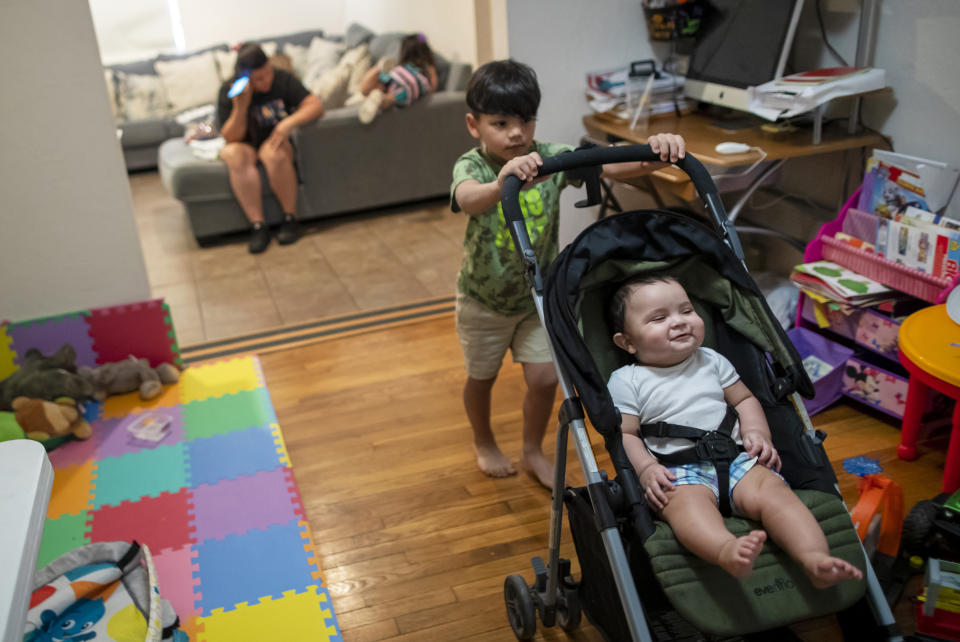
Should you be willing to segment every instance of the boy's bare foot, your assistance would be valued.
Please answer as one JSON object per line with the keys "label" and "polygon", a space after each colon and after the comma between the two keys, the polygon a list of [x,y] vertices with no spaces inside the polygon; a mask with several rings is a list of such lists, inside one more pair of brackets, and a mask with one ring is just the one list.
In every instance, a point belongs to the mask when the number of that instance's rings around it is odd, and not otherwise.
{"label": "boy's bare foot", "polygon": [[553,490],[555,469],[553,464],[547,460],[542,452],[537,451],[529,453],[524,452],[521,456],[520,464],[522,468],[537,479],[542,485],[548,489]]}
{"label": "boy's bare foot", "polygon": [[853,565],[841,559],[822,553],[818,553],[809,556],[803,563],[804,569],[814,587],[820,589],[825,589],[843,580],[850,579],[862,579],[862,572]]}
{"label": "boy's bare foot", "polygon": [[754,530],[747,535],[731,540],[723,546],[719,554],[718,565],[735,577],[740,578],[746,577],[752,572],[754,562],[761,551],[767,536],[766,532],[762,530]]}
{"label": "boy's bare foot", "polygon": [[478,467],[487,475],[493,477],[505,477],[513,475],[517,472],[510,460],[502,453],[496,445],[490,446],[473,446],[476,453]]}

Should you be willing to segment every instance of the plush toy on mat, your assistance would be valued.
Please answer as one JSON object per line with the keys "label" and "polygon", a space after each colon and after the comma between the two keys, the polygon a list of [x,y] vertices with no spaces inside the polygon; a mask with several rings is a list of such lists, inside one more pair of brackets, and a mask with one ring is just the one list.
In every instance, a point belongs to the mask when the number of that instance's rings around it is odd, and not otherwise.
{"label": "plush toy on mat", "polygon": [[26,351],[20,367],[7,378],[0,382],[0,410],[10,410],[12,399],[22,396],[51,401],[64,396],[80,401],[93,396],[93,387],[77,374],[76,353],[72,345],[64,344],[54,355],[47,357],[35,348]]}
{"label": "plush toy on mat", "polygon": [[73,399],[63,397],[54,402],[24,397],[18,397],[12,401],[16,421],[23,430],[27,437],[39,441],[45,441],[50,438],[68,434],[72,434],[79,439],[88,439],[92,433],[92,429],[89,423],[84,420],[79,412]]}
{"label": "plush toy on mat", "polygon": [[148,400],[161,395],[164,385],[179,382],[179,372],[176,367],[168,363],[161,363],[155,369],[150,366],[148,360],[132,356],[125,360],[104,364],[96,368],[80,367],[78,373],[94,388],[94,397],[101,401],[109,395],[119,395],[139,391],[141,399]]}

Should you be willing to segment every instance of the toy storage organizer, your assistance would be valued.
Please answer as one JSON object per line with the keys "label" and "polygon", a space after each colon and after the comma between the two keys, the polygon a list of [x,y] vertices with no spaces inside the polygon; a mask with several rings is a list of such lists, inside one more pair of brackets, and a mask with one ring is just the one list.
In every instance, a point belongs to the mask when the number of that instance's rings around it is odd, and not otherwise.
{"label": "toy storage organizer", "polygon": [[[828,324],[822,328],[814,309],[816,303],[801,293],[796,326],[842,337],[841,342],[863,348],[849,358],[844,366],[841,387],[842,394],[898,418],[902,418],[907,396],[908,376],[897,358],[899,321],[875,308],[862,308],[846,314],[839,310],[826,312],[822,321]],[[828,260],[844,266],[883,284],[933,304],[943,303],[947,295],[960,280],[960,274],[949,278],[937,277],[887,259],[834,238],[839,231],[869,241],[876,232],[877,216],[854,209],[860,194],[859,188],[842,207],[836,219],[821,226],[815,238],[808,244],[804,254],[804,262]]]}

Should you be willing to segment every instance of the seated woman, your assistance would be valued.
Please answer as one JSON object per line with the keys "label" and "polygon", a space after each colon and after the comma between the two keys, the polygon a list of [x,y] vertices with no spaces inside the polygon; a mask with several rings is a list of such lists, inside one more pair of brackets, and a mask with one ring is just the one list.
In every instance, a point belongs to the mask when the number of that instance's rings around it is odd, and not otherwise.
{"label": "seated woman", "polygon": [[401,42],[400,59],[395,63],[386,57],[382,59],[366,73],[361,84],[361,93],[366,97],[360,107],[358,116],[360,121],[365,124],[372,122],[380,112],[393,106],[405,107],[425,95],[436,91],[438,83],[433,54],[422,33],[405,37]]}

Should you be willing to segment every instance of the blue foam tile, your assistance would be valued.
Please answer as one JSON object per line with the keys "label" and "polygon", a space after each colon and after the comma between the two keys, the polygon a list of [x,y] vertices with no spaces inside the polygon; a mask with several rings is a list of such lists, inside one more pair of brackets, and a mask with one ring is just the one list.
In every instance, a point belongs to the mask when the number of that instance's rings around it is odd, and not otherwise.
{"label": "blue foam tile", "polygon": [[210,540],[194,546],[197,553],[195,560],[197,568],[192,574],[201,581],[196,591],[200,596],[195,605],[208,615],[213,609],[231,610],[240,603],[256,604],[261,597],[271,596],[276,600],[286,591],[302,592],[309,586],[318,584],[319,580],[314,579],[310,556],[304,549],[305,540],[301,536],[303,528],[296,519],[286,524],[274,525],[262,530],[251,530],[239,535],[231,534],[221,540]]}
{"label": "blue foam tile", "polygon": [[94,509],[107,505],[118,505],[124,501],[134,501],[145,496],[157,497],[163,492],[175,492],[187,486],[184,443],[179,443],[126,454],[119,457],[107,457],[97,462],[94,496]]}
{"label": "blue foam tile", "polygon": [[190,473],[189,483],[193,488],[202,484],[212,484],[224,479],[234,479],[241,475],[251,475],[261,471],[273,470],[284,463],[281,459],[272,429],[268,427],[254,427],[192,440],[187,443]]}

